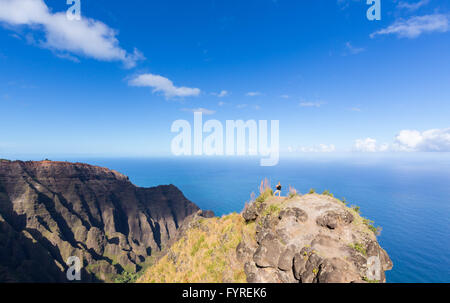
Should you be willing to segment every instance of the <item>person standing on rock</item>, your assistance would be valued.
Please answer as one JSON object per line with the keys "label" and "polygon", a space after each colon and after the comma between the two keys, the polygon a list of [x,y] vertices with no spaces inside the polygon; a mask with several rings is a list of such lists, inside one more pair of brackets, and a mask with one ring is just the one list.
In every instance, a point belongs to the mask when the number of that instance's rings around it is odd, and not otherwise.
{"label": "person standing on rock", "polygon": [[279,198],[280,196],[281,198],[281,188],[282,188],[280,183],[279,181],[276,187],[276,190],[274,194],[275,197],[278,193]]}

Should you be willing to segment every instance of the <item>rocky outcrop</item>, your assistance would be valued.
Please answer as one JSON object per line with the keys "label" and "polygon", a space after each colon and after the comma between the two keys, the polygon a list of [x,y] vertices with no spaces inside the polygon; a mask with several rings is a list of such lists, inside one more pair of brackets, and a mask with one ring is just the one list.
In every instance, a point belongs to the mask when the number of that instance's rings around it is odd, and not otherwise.
{"label": "rocky outcrop", "polygon": [[247,237],[245,241],[240,243],[236,252],[243,263],[248,282],[267,282],[336,283],[359,282],[385,282],[385,271],[391,269],[393,265],[388,255],[380,246],[373,231],[368,227],[367,222],[355,211],[347,207],[341,201],[325,195],[310,194],[302,196],[297,196],[290,199],[280,199],[274,198],[264,202],[264,206],[256,201],[245,208],[242,215],[250,225],[253,221],[256,225],[256,234],[254,239]]}
{"label": "rocky outcrop", "polygon": [[231,282],[312,283],[385,282],[385,271],[392,268],[392,263],[387,254],[378,244],[374,230],[369,221],[362,218],[356,210],[349,208],[342,202],[327,195],[309,194],[301,196],[296,195],[290,198],[279,198],[267,196],[247,205],[241,214],[231,214],[220,218],[196,215],[182,227],[178,237],[166,256],[147,269],[138,282],[185,282],[198,283]]}
{"label": "rocky outcrop", "polygon": [[182,193],[173,185],[144,188],[135,187],[127,177],[115,171],[104,168],[78,163],[44,161],[38,162],[28,162],[0,160],[0,281],[27,281],[52,282],[65,281],[66,259],[71,256],[78,256],[83,262],[82,281],[110,281],[118,274],[124,272],[135,272],[148,262],[153,253],[161,252],[176,235],[178,229],[186,219],[199,210],[197,206],[186,199]]}

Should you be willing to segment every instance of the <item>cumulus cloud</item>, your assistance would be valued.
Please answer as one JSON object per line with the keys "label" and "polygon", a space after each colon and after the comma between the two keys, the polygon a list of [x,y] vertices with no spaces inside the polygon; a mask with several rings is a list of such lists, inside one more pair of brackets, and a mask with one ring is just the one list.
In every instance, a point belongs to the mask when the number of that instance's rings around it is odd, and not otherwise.
{"label": "cumulus cloud", "polygon": [[180,109],[183,111],[194,112],[200,112],[205,115],[211,115],[215,113],[216,113],[216,111],[207,109],[205,108],[203,108],[199,107],[201,108],[197,108],[189,109],[191,108],[186,108]]}
{"label": "cumulus cloud", "polygon": [[450,152],[450,128],[445,129],[433,129],[421,132],[416,130],[402,130],[395,138],[393,149],[400,151],[409,151],[432,152]]}
{"label": "cumulus cloud", "polygon": [[432,129],[421,132],[417,130],[402,130],[396,135],[392,144],[378,144],[376,139],[370,138],[356,140],[354,146],[354,151],[365,152],[382,152],[386,151],[401,152],[450,152],[450,128],[444,129]]}
{"label": "cumulus cloud", "polygon": [[[61,53],[69,53],[92,58],[103,61],[119,61],[123,63],[125,67],[130,68],[135,66],[138,60],[144,59],[143,55],[136,49],[130,53],[120,47],[118,39],[116,38],[117,32],[101,22],[96,20],[84,17],[80,20],[69,20],[64,12],[52,13],[43,0],[0,0],[0,21],[9,28],[19,26],[26,26],[33,32],[43,32],[45,36],[44,40],[37,42],[39,46]],[[29,41],[34,41],[34,39],[26,39]]]}
{"label": "cumulus cloud", "polygon": [[400,1],[397,5],[398,8],[402,9],[406,9],[412,11],[414,11],[418,9],[423,6],[427,5],[430,1],[431,0],[420,0],[420,1],[412,3],[411,3],[404,1]]}
{"label": "cumulus cloud", "polygon": [[133,78],[128,82],[130,86],[143,87],[148,87],[153,88],[153,93],[161,93],[167,98],[177,97],[181,97],[198,96],[201,92],[201,90],[197,88],[181,87],[176,87],[171,80],[162,76],[158,75],[150,74],[142,74],[134,78]]}
{"label": "cumulus cloud", "polygon": [[395,22],[391,25],[386,28],[382,29],[371,34],[370,37],[373,38],[378,35],[385,35],[394,34],[402,38],[415,38],[425,33],[439,32],[443,33],[449,31],[449,20],[448,16],[441,14],[431,14],[433,15],[414,16],[406,20],[399,20]]}
{"label": "cumulus cloud", "polygon": [[383,152],[388,150],[390,145],[386,144],[378,144],[376,139],[371,138],[367,138],[365,139],[360,139],[356,140],[354,146],[354,150],[358,152]]}

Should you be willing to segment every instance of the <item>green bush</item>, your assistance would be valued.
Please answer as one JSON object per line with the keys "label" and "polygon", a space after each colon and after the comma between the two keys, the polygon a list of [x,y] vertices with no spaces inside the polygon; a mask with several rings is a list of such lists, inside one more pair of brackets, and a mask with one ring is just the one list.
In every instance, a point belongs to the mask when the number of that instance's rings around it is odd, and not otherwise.
{"label": "green bush", "polygon": [[335,197],[334,196],[332,193],[331,194],[329,190],[325,190],[322,194],[322,195],[326,195],[331,197]]}
{"label": "green bush", "polygon": [[355,244],[350,244],[349,246],[359,252],[364,255],[366,255],[366,250],[362,244],[360,243],[353,243]]}
{"label": "green bush", "polygon": [[137,279],[138,275],[137,273],[132,273],[125,271],[123,271],[120,275],[115,278],[114,282],[117,283],[135,283]]}
{"label": "green bush", "polygon": [[358,206],[352,205],[352,207],[351,207],[356,213],[360,214],[360,207]]}
{"label": "green bush", "polygon": [[255,201],[260,203],[264,202],[269,198],[273,196],[273,190],[269,188],[268,188],[258,196]]}
{"label": "green bush", "polygon": [[376,227],[373,225],[374,223],[375,222],[366,218],[363,218],[363,222],[376,236],[380,235],[382,228],[378,226],[379,227]]}

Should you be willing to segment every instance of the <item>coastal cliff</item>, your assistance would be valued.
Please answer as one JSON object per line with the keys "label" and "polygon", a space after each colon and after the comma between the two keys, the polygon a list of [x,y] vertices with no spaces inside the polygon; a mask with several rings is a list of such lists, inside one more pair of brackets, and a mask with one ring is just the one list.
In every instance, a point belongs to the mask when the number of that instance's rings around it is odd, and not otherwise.
{"label": "coastal cliff", "polygon": [[232,214],[218,218],[206,218],[197,217],[188,222],[189,227],[184,229],[178,241],[169,249],[168,253],[142,275],[137,282],[260,282],[283,283],[317,283],[386,282],[385,271],[391,269],[393,265],[387,253],[380,246],[376,238],[378,231],[369,220],[362,217],[357,207],[347,207],[346,203],[333,197],[330,193],[318,194],[312,192],[303,196],[292,192],[289,197],[273,197],[270,190],[264,190],[256,200],[247,205],[241,214]]}
{"label": "coastal cliff", "polygon": [[186,198],[174,185],[145,188],[135,187],[127,177],[115,171],[87,164],[49,161],[30,162],[0,160],[0,281],[23,282],[66,282],[65,272],[68,268],[65,261],[71,256],[78,256],[82,261],[82,282],[113,281],[118,275],[136,272],[151,262],[153,258],[164,250],[174,238],[181,224],[200,209]]}
{"label": "coastal cliff", "polygon": [[386,282],[385,272],[394,266],[386,252],[377,241],[378,230],[371,221],[362,217],[358,207],[351,207],[328,192],[319,195],[313,191],[303,195],[293,191],[286,197],[274,197],[270,188],[261,186],[260,196],[247,204],[242,212],[215,218],[214,212],[201,210],[191,202],[173,185],[144,188],[134,186],[126,176],[112,170],[86,164],[48,161],[31,162],[0,160],[0,282],[66,282],[67,260],[71,255],[82,259],[82,282],[133,282],[139,276],[137,282],[248,282],[307,283]]}

